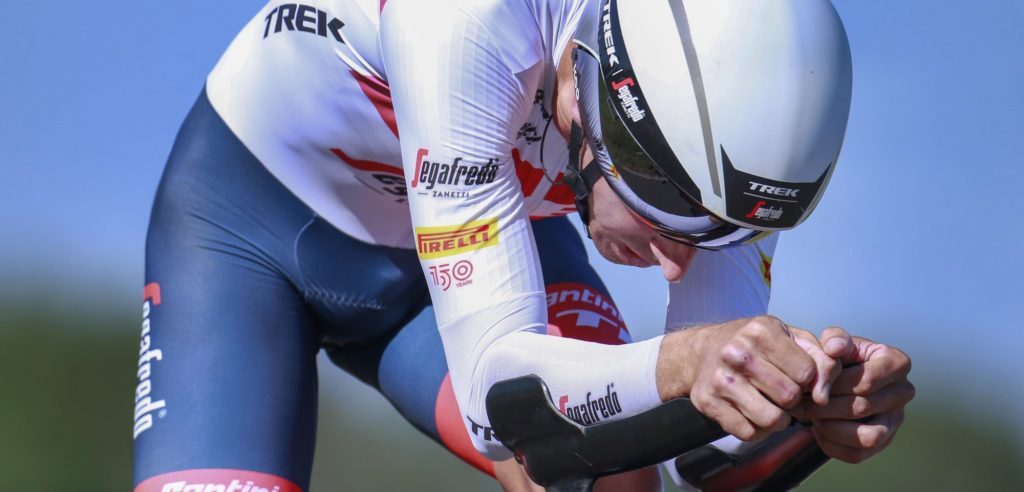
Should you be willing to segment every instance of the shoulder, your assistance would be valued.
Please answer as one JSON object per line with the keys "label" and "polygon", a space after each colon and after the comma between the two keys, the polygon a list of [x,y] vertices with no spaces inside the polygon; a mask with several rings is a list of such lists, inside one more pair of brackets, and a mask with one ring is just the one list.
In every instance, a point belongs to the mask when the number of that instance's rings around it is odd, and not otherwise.
{"label": "shoulder", "polygon": [[382,42],[389,31],[404,33],[399,36],[391,36],[391,42],[417,43],[462,45],[470,49],[478,48],[497,52],[514,72],[522,71],[542,60],[545,51],[538,27],[538,15],[528,2],[496,0],[389,0],[381,16]]}

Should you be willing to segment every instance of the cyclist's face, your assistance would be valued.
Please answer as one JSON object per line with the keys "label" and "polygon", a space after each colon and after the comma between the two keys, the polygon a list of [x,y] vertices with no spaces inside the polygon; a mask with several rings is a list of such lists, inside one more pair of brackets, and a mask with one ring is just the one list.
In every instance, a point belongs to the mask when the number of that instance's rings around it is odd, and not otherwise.
{"label": "cyclist's face", "polygon": [[596,181],[589,199],[591,208],[589,229],[596,248],[607,259],[615,263],[640,267],[660,266],[666,280],[676,282],[682,279],[697,249],[664,237],[632,213],[611,189],[604,179]]}
{"label": "cyclist's face", "polygon": [[[589,198],[591,210],[589,227],[596,248],[607,260],[621,264],[640,267],[660,266],[664,276],[671,283],[682,279],[696,250],[684,244],[665,238],[633,214],[612,191],[606,181],[602,179],[597,181]],[[558,70],[555,106],[555,124],[568,141],[571,124],[574,120],[578,123],[580,118],[574,92],[575,88],[572,73],[571,42],[563,54]],[[585,145],[582,163],[588,163],[592,159],[589,148]]]}

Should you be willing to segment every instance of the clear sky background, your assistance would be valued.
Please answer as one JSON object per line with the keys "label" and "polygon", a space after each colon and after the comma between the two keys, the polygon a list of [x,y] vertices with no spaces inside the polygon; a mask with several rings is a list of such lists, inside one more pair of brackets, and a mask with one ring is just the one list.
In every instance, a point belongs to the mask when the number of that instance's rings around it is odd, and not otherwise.
{"label": "clear sky background", "polygon": [[[927,1],[835,0],[851,39],[855,65],[854,101],[846,144],[830,188],[814,216],[801,228],[782,236],[773,272],[772,313],[816,332],[831,324],[899,346],[914,357],[913,380],[919,383],[919,397],[965,409],[980,417],[1009,414],[1024,441],[1024,326],[1020,307],[1024,302],[1024,195],[1024,3],[1019,0]],[[43,296],[52,309],[138,305],[142,276],[144,236],[152,197],[176,130],[223,49],[262,3],[257,1],[57,2],[6,2],[0,21],[0,300],[27,300]],[[596,260],[635,333],[645,339],[660,330],[665,295],[660,273],[613,266]]]}

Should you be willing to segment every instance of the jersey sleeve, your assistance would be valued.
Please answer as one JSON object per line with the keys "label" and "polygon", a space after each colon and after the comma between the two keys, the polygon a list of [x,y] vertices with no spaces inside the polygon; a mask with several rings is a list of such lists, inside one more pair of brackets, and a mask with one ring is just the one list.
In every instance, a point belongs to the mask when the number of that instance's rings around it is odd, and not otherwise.
{"label": "jersey sleeve", "polygon": [[512,156],[516,133],[531,108],[546,63],[537,28],[523,2],[484,1],[390,0],[381,16],[380,45],[394,104],[417,249],[430,291],[456,398],[475,447],[490,459],[506,459],[512,455],[493,437],[485,408],[486,391],[498,381],[529,374],[541,376],[553,395],[567,395],[570,401],[595,401],[606,397],[608,403],[594,405],[589,424],[639,412],[659,404],[654,374],[660,338],[619,347],[547,336],[546,301],[537,251]]}
{"label": "jersey sleeve", "polygon": [[768,306],[771,282],[771,266],[779,234],[774,234],[756,243],[719,251],[702,250],[697,252],[684,277],[679,283],[670,284],[666,332],[698,325],[723,322],[741,318],[765,314]]}

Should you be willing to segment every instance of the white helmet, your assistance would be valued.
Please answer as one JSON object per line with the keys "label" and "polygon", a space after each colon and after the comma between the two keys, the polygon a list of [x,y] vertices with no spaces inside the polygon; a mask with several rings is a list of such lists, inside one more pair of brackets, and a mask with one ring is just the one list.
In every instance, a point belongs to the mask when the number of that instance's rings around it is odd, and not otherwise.
{"label": "white helmet", "polygon": [[585,140],[590,144],[603,175],[625,204],[664,235],[700,247],[714,249],[750,242],[769,232],[792,228],[804,221],[815,207],[833,171],[845,135],[851,101],[852,75],[850,48],[841,20],[829,0],[628,0],[598,0],[599,14],[587,16],[578,32],[574,53],[577,93]]}

